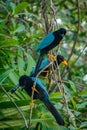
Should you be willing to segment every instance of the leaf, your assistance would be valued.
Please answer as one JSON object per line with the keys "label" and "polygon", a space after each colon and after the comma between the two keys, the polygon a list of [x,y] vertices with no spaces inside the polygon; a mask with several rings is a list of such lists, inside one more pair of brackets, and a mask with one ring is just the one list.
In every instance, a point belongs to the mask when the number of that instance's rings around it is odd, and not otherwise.
{"label": "leaf", "polygon": [[0,84],[4,82],[4,81],[9,75],[9,74],[14,70],[10,69],[8,70],[4,73],[1,75],[0,76]]}
{"label": "leaf", "polygon": [[2,47],[3,46],[13,46],[19,43],[18,40],[11,38],[8,39],[1,42]]}
{"label": "leaf", "polygon": [[82,121],[80,128],[87,128],[87,121],[83,122]]}
{"label": "leaf", "polygon": [[87,89],[85,89],[78,94],[82,96],[87,96]]}
{"label": "leaf", "polygon": [[19,74],[20,76],[24,74],[24,65],[23,56],[23,52],[19,47],[18,52],[18,56],[17,60],[18,64],[18,68]]}
{"label": "leaf", "polygon": [[35,65],[35,62],[33,58],[30,54],[27,54],[27,66],[26,73],[29,75]]}
{"label": "leaf", "polygon": [[70,97],[70,99],[72,103],[74,108],[76,108],[76,102],[73,97]]}
{"label": "leaf", "polygon": [[18,82],[18,76],[17,75],[14,71],[10,73],[9,76],[10,80],[15,84],[19,83]]}
{"label": "leaf", "polygon": [[28,5],[30,3],[24,2],[22,2],[18,4],[15,9],[14,14],[16,14],[20,12],[25,9]]}
{"label": "leaf", "polygon": [[22,24],[18,24],[18,28],[14,31],[14,33],[18,32],[19,33],[25,30],[25,26]]}
{"label": "leaf", "polygon": [[69,81],[70,85],[74,93],[75,92],[76,93],[77,92],[76,87],[74,83],[74,81],[73,83],[70,79]]}

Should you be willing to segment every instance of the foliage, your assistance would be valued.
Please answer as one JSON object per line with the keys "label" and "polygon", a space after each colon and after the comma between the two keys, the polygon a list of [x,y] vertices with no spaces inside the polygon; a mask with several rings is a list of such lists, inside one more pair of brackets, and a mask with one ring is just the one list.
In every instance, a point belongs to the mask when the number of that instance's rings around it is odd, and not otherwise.
{"label": "foliage", "polygon": [[[29,103],[31,99],[25,92],[18,89],[15,94],[11,95],[10,91],[13,86],[17,84],[18,80],[21,75],[25,74],[29,75],[35,65],[38,55],[36,51],[36,48],[39,42],[46,33],[47,32],[46,28],[46,24],[47,24],[43,15],[42,6],[41,8],[42,1],[38,0],[35,1],[31,0],[30,1],[26,0],[21,1],[21,0],[15,1],[17,0],[0,0],[0,73],[0,115],[0,129],[5,130],[22,130],[26,129],[25,123],[22,116],[15,105],[14,102],[17,104],[18,108],[20,108],[27,121],[29,120],[29,114],[30,110]],[[57,28],[64,27],[68,30],[67,34],[58,52],[65,57],[68,61],[70,67],[70,71],[68,71],[62,66],[59,67],[62,79],[64,81],[64,86],[68,103],[69,112],[67,115],[66,107],[62,101],[62,97],[61,93],[57,90],[49,94],[51,100],[55,105],[61,113],[66,123],[66,127],[61,127],[57,125],[54,119],[51,115],[46,109],[41,101],[37,100],[33,109],[33,113],[31,121],[31,130],[37,129],[38,130],[69,130],[67,129],[74,130],[86,130],[87,128],[87,68],[86,70],[87,63],[87,45],[86,40],[87,32],[86,28],[87,26],[86,19],[87,21],[86,14],[87,0],[80,1],[76,0],[66,1],[62,0],[56,1],[58,0],[53,0],[53,4],[51,0],[46,2],[46,8],[45,12],[48,18],[48,22],[52,30],[56,30]],[[48,84],[44,78],[40,80],[46,85]],[[51,85],[51,92],[56,85]],[[55,48],[54,50],[55,54],[57,51]],[[9,94],[10,98],[6,95]],[[68,117],[70,114],[70,118]],[[78,10],[79,7],[79,12]]]}

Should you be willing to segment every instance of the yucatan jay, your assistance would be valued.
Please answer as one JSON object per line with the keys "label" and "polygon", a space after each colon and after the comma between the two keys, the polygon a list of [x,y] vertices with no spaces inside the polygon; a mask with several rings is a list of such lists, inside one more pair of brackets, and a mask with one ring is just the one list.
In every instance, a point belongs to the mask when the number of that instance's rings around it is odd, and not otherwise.
{"label": "yucatan jay", "polygon": [[[43,70],[41,73],[41,74],[40,74],[41,76],[46,76],[48,72],[49,73],[50,72],[50,66],[45,69],[44,69],[50,62],[49,62],[49,59],[47,58],[43,60],[38,70],[38,74],[41,70]],[[67,65],[67,63],[63,56],[59,55],[56,56],[56,61],[53,61],[53,68],[56,69],[57,66],[56,64],[60,65],[61,63],[65,65]],[[31,72],[30,76],[32,77],[34,75],[35,69]],[[44,70],[43,70],[44,69]]]}
{"label": "yucatan jay", "polygon": [[[48,93],[45,88],[40,81],[41,80],[34,78],[36,77],[32,77],[24,75],[20,77],[19,81],[19,85],[17,85],[22,87],[22,89],[23,89],[27,92],[29,96],[32,96],[32,89],[34,92],[33,99],[38,99],[42,101],[45,105],[47,108],[52,114],[55,118],[58,124],[60,125],[64,125],[64,121],[60,114],[51,102],[49,98]],[[36,86],[35,87],[33,86],[35,79],[36,81]],[[12,93],[15,91],[11,91]],[[17,89],[17,86],[16,87]]]}
{"label": "yucatan jay", "polygon": [[51,32],[44,37],[39,44],[37,48],[37,51],[41,52],[40,53],[39,57],[37,61],[36,68],[35,66],[35,71],[33,76],[36,77],[36,76],[38,72],[38,70],[42,61],[44,54],[47,54],[48,52],[59,44],[60,44],[61,41],[66,33],[66,29],[62,28],[59,29],[59,30],[52,32]]}

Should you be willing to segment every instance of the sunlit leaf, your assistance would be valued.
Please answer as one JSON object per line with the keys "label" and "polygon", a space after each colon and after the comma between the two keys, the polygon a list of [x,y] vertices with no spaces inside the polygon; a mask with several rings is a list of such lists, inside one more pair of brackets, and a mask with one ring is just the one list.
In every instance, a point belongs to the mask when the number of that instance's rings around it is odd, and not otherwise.
{"label": "sunlit leaf", "polygon": [[22,2],[18,4],[15,9],[14,14],[16,14],[20,12],[25,9],[28,5],[30,3],[24,2]]}

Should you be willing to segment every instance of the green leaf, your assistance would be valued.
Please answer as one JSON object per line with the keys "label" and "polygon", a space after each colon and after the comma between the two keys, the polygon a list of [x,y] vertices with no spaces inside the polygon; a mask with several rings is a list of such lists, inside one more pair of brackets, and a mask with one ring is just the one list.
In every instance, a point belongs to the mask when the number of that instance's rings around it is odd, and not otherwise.
{"label": "green leaf", "polygon": [[78,94],[82,96],[87,96],[87,89],[85,89]]}
{"label": "green leaf", "polygon": [[29,76],[30,73],[33,69],[35,65],[35,62],[33,58],[30,54],[27,54],[27,67],[26,72]]}
{"label": "green leaf", "polygon": [[2,47],[3,46],[13,46],[19,43],[18,40],[11,38],[8,39],[1,42]]}
{"label": "green leaf", "polygon": [[15,33],[18,32],[19,33],[25,30],[25,26],[22,24],[18,24],[18,28],[14,31]]}
{"label": "green leaf", "polygon": [[8,70],[4,73],[1,75],[0,76],[0,84],[4,82],[5,80],[13,70],[11,69]]}
{"label": "green leaf", "polygon": [[18,76],[17,75],[14,71],[10,73],[9,76],[10,80],[15,84],[19,83],[18,82]]}
{"label": "green leaf", "polygon": [[18,4],[15,9],[14,14],[16,14],[20,12],[25,9],[28,5],[30,3],[24,2],[22,2]]}
{"label": "green leaf", "polygon": [[77,92],[76,87],[74,83],[74,81],[73,83],[70,79],[69,81],[70,85],[74,93],[75,92],[76,93]]}
{"label": "green leaf", "polygon": [[19,74],[20,76],[24,74],[24,65],[23,56],[23,52],[19,47],[18,52],[18,59],[17,57],[18,66]]}
{"label": "green leaf", "polygon": [[82,121],[80,128],[87,128],[87,121],[83,122]]}

